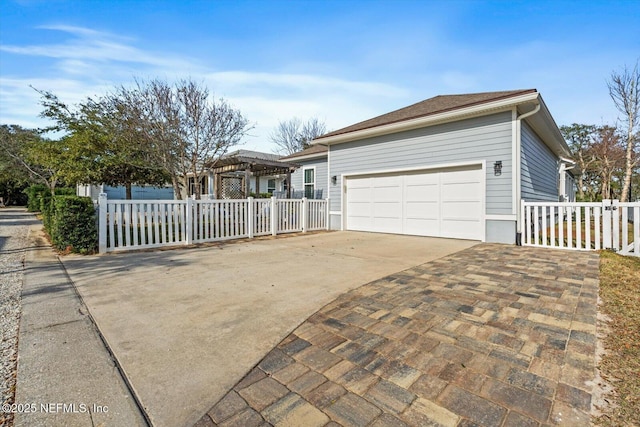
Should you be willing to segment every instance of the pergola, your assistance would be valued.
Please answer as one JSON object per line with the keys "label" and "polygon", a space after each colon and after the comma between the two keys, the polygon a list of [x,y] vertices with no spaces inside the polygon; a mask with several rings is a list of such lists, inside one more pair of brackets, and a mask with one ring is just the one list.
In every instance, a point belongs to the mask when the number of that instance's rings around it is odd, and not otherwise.
{"label": "pergola", "polygon": [[[221,198],[222,180],[224,175],[231,174],[239,175],[244,174],[244,193],[246,197],[250,192],[250,177],[253,176],[257,177],[279,175],[286,175],[289,184],[287,188],[287,197],[290,197],[291,187],[291,173],[300,166],[293,163],[276,160],[279,156],[245,150],[238,150],[237,152],[231,153],[219,159],[213,164],[208,167],[213,177],[213,183],[214,193],[216,198]],[[256,193],[260,194],[260,180],[256,178]]]}

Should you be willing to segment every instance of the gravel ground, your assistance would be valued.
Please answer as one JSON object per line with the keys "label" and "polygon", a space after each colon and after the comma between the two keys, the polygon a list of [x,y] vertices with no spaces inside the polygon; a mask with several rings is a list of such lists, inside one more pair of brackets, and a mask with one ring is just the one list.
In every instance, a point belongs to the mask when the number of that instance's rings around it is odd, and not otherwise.
{"label": "gravel ground", "polygon": [[[11,208],[1,208],[0,213],[0,362],[0,396],[2,396],[2,404],[13,403],[16,381],[18,332],[21,309],[21,293],[23,284],[25,257],[28,244],[28,237],[29,224],[36,218],[31,214],[27,213],[25,209]],[[0,411],[0,425],[12,425],[12,414],[6,414]]]}

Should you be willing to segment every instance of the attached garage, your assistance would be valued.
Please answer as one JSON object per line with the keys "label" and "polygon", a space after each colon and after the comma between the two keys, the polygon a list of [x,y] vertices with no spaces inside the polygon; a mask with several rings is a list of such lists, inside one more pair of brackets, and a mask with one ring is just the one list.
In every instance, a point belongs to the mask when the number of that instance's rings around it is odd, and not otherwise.
{"label": "attached garage", "polygon": [[537,89],[437,96],[328,133],[314,140],[311,147],[286,158],[307,167],[326,171],[325,179],[315,183],[328,196],[330,229],[351,230],[477,240],[500,243],[516,243],[523,231],[520,204],[522,200],[558,200],[559,194],[572,193],[560,187],[567,165],[571,164],[570,151]]}
{"label": "attached garage", "polygon": [[478,240],[484,240],[484,170],[481,164],[459,167],[345,176],[345,185],[346,229],[350,230]]}

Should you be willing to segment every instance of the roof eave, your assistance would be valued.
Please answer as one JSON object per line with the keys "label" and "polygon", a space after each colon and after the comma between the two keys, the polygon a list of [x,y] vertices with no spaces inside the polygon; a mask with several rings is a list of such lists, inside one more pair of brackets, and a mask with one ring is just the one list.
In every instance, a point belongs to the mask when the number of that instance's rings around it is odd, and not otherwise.
{"label": "roof eave", "polygon": [[282,159],[288,161],[290,160],[293,161],[307,160],[310,160],[318,158],[327,157],[327,151],[323,151],[323,152],[316,153],[298,156],[292,157],[287,157]]}
{"label": "roof eave", "polygon": [[515,106],[536,101],[539,97],[539,92],[530,92],[516,96],[485,103],[429,115],[417,118],[389,124],[331,136],[329,137],[321,137],[310,142],[315,145],[330,145],[344,143],[362,139],[416,129],[437,124],[478,116],[489,114],[495,112],[511,109]]}
{"label": "roof eave", "polygon": [[541,109],[538,113],[524,119],[539,135],[546,143],[549,148],[559,157],[566,157],[571,158],[571,152],[563,136],[541,96],[538,98],[541,105]]}

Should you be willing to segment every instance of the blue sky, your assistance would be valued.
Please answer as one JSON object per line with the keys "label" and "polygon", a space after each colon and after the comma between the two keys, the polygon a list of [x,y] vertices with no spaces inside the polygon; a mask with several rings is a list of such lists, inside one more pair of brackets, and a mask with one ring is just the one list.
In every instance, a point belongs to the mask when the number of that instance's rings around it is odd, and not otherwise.
{"label": "blue sky", "polygon": [[103,94],[116,85],[130,85],[134,78],[193,79],[206,85],[218,97],[224,97],[256,126],[242,148],[271,152],[275,149],[268,137],[278,122],[295,117],[319,117],[331,131],[436,95],[531,88],[539,89],[558,125],[573,123],[614,124],[617,116],[605,85],[611,71],[634,65],[640,56],[640,1],[354,1],[246,1],[0,0],[0,123],[35,127],[43,125],[37,94],[30,86],[56,93],[64,102],[75,103],[86,97]]}

